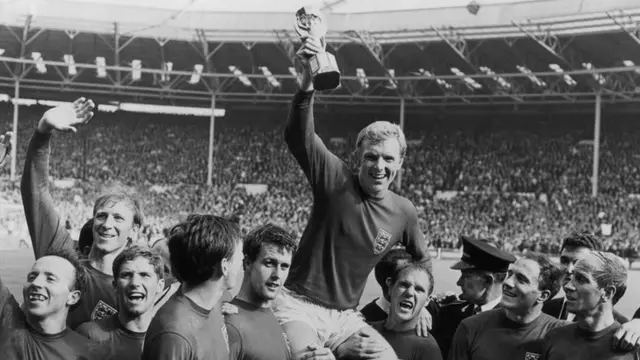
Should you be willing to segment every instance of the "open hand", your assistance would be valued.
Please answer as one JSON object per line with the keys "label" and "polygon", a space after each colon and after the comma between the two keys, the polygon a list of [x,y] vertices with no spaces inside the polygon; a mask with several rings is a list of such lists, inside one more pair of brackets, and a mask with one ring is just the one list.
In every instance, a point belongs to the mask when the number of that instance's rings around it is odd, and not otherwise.
{"label": "open hand", "polygon": [[613,347],[615,350],[630,351],[637,351],[640,347],[640,319],[634,319],[626,323],[621,326],[614,335],[613,343]]}
{"label": "open hand", "polygon": [[87,123],[93,116],[95,105],[92,100],[81,97],[69,105],[65,104],[48,110],[43,116],[38,125],[38,130],[44,133],[48,133],[55,129],[59,131],[68,131],[77,132],[76,126]]}
{"label": "open hand", "polygon": [[423,337],[429,337],[429,331],[432,327],[432,318],[431,314],[427,309],[423,307],[419,316],[419,321],[416,327],[416,335]]}
{"label": "open hand", "polygon": [[341,358],[368,359],[378,359],[386,349],[386,344],[380,343],[377,339],[373,337],[365,330],[359,330],[356,334],[352,335],[349,339],[339,346],[339,354]]}

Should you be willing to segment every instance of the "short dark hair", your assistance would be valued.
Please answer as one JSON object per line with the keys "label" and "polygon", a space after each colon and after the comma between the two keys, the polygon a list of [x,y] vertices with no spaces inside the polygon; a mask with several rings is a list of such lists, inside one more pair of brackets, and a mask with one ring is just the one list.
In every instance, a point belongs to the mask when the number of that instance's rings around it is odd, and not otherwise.
{"label": "short dark hair", "polygon": [[[74,252],[63,249],[55,249],[49,252],[44,256],[52,256],[59,257],[68,261],[73,267],[75,271],[75,275],[73,283],[69,289],[73,291],[78,291],[81,293],[81,297],[83,296],[86,290],[87,282],[86,278],[87,278],[85,266],[76,253]],[[70,307],[70,309],[74,309],[79,306],[80,302],[80,301]]]}
{"label": "short dark hair", "polygon": [[564,273],[551,259],[545,255],[531,251],[524,254],[524,258],[534,261],[539,265],[540,271],[538,279],[539,284],[538,289],[541,291],[549,291],[551,295],[547,300],[554,298],[560,290],[561,286],[561,280]]}
{"label": "short dark hair", "polygon": [[428,275],[429,281],[428,295],[431,295],[433,292],[435,284],[435,280],[431,268],[427,264],[420,262],[411,262],[405,266],[400,266],[391,277],[391,285],[395,284],[400,277],[404,274],[413,271],[420,271],[424,272]]}
{"label": "short dark hair", "polygon": [[399,248],[397,249],[393,249],[383,256],[374,269],[374,274],[375,278],[378,283],[383,289],[387,288],[386,279],[393,276],[398,269],[400,262],[404,260],[410,261],[413,257],[404,249]]}
{"label": "short dark hair", "polygon": [[86,222],[82,227],[79,234],[78,241],[78,250],[80,254],[84,255],[84,249],[87,247],[91,248],[94,242],[93,235],[93,224],[94,222],[92,218]]}
{"label": "short dark hair", "polygon": [[222,259],[229,258],[233,254],[241,238],[239,225],[235,222],[225,218],[213,215],[206,215],[192,214],[188,218],[171,229],[168,245],[173,273],[179,281],[192,286],[197,286],[216,276]]}
{"label": "short dark hair", "polygon": [[105,194],[98,197],[94,204],[93,211],[94,216],[99,208],[108,204],[114,204],[124,202],[128,205],[133,212],[134,217],[133,219],[133,223],[138,226],[142,227],[144,219],[143,211],[142,206],[139,200],[131,195],[128,194],[123,191],[116,191],[109,193]]}
{"label": "short dark hair", "polygon": [[145,258],[153,267],[155,272],[159,279],[164,279],[164,261],[161,255],[156,250],[139,246],[131,246],[122,251],[115,259],[112,266],[113,276],[117,279],[120,273],[122,265],[126,262],[135,260],[137,258]]}
{"label": "short dark hair", "polygon": [[585,232],[579,233],[575,232],[563,239],[561,251],[567,248],[572,249],[577,248],[584,247],[590,250],[595,251],[601,250],[601,242],[595,235]]}
{"label": "short dark hair", "polygon": [[273,224],[269,223],[257,227],[250,231],[245,237],[243,251],[245,258],[252,262],[256,260],[262,248],[263,244],[271,244],[276,246],[281,249],[284,249],[294,254],[297,249],[297,243],[292,235],[282,228]]}

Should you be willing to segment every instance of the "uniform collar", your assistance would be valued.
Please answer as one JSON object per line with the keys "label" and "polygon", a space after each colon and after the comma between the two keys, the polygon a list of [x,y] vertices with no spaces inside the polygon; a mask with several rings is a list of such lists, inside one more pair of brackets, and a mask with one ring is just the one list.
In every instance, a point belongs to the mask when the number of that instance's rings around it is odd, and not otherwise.
{"label": "uniform collar", "polygon": [[383,297],[379,297],[376,301],[375,303],[386,313],[389,314],[390,307],[390,303]]}

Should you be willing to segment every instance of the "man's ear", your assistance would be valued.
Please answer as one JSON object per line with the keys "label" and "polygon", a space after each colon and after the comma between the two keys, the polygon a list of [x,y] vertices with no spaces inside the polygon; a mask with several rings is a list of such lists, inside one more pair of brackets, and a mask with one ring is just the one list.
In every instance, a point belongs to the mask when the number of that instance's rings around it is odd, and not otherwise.
{"label": "man's ear", "polygon": [[544,290],[542,291],[541,291],[539,296],[537,300],[538,301],[541,303],[543,303],[547,301],[551,296],[551,292],[548,290]]}
{"label": "man's ear", "polygon": [[226,258],[225,258],[221,261],[220,265],[221,275],[226,277],[229,273],[229,260]]}
{"label": "man's ear", "polygon": [[68,298],[66,303],[68,306],[72,306],[78,303],[81,297],[81,292],[78,290],[73,290],[69,292]]}
{"label": "man's ear", "polygon": [[489,273],[485,273],[483,276],[484,281],[489,285],[493,285],[494,284],[496,279],[495,278],[494,274]]}
{"label": "man's ear", "polygon": [[603,289],[602,288],[601,295],[601,301],[605,302],[610,301],[612,301],[616,293],[616,289],[614,286],[610,286]]}
{"label": "man's ear", "polygon": [[388,289],[391,289],[392,285],[393,285],[392,280],[389,276],[388,278],[386,278],[385,282],[387,286]]}

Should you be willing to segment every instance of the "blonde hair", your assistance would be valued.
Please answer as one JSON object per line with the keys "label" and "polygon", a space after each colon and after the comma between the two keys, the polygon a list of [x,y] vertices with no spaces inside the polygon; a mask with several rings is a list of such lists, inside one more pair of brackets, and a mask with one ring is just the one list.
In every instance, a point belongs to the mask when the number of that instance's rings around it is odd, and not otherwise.
{"label": "blonde hair", "polygon": [[406,153],[407,145],[404,133],[400,126],[387,121],[375,121],[364,128],[358,133],[356,144],[356,151],[360,150],[364,141],[367,140],[372,144],[377,144],[389,139],[395,139],[398,141],[400,148],[400,159],[403,159]]}

